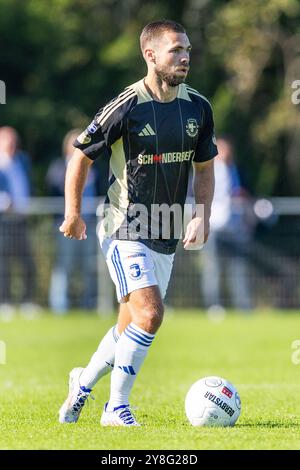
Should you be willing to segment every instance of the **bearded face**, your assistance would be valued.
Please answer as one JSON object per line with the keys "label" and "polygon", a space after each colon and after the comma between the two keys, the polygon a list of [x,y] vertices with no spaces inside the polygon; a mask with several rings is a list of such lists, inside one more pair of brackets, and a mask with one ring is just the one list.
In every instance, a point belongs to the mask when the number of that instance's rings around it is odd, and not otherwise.
{"label": "bearded face", "polygon": [[177,86],[185,81],[187,74],[187,70],[186,72],[184,71],[180,73],[172,72],[169,71],[169,67],[165,66],[166,67],[162,66],[160,67],[156,66],[155,68],[155,72],[157,77],[159,81],[164,82],[166,82],[168,86],[172,87],[176,87]]}
{"label": "bearded face", "polygon": [[189,68],[189,58],[191,46],[188,38],[186,34],[170,32],[165,34],[155,46],[155,64],[154,71],[159,82],[164,82],[171,87],[175,87],[184,82],[187,76]]}

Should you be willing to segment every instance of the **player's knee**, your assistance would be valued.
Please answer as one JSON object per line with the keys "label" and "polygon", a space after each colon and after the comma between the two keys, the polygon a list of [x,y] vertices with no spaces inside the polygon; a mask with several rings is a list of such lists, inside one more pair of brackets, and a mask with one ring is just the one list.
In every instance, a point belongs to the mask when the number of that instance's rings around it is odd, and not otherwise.
{"label": "player's knee", "polygon": [[155,305],[149,306],[143,310],[143,315],[142,313],[143,319],[144,329],[148,332],[154,334],[158,330],[162,323],[164,314],[164,308],[162,304],[160,305]]}
{"label": "player's knee", "polygon": [[164,308],[160,292],[157,286],[151,287],[135,291],[131,294],[130,299],[131,304],[130,304],[133,322],[135,323],[147,332],[151,334],[155,334],[162,322],[164,313]]}

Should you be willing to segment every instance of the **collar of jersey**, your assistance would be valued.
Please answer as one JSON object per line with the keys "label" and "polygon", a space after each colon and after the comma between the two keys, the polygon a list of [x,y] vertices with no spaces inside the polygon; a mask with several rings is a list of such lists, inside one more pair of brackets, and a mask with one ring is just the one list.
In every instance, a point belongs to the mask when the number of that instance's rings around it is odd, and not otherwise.
{"label": "collar of jersey", "polygon": [[153,101],[160,104],[168,104],[172,103],[178,98],[179,90],[180,85],[178,86],[177,95],[173,100],[166,102],[155,100],[151,93],[148,91],[149,87],[147,87],[145,83],[145,78],[146,78],[145,76],[142,80],[142,84],[145,92],[148,97]]}

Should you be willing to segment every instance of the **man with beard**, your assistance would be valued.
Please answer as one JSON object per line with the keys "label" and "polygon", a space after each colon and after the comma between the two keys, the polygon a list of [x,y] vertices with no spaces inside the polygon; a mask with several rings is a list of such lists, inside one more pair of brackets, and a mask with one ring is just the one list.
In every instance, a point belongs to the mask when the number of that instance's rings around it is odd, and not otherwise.
{"label": "man with beard", "polygon": [[189,68],[191,45],[182,25],[169,20],[162,20],[148,24],[143,30],[140,37],[141,49],[148,68],[147,77],[128,87],[99,111],[92,122],[74,143],[76,149],[67,169],[65,188],[66,204],[64,221],[59,230],[67,237],[85,241],[87,237],[85,224],[81,217],[81,198],[89,167],[96,158],[109,158],[112,175],[107,195],[105,214],[99,232],[100,244],[106,259],[111,277],[115,284],[120,305],[118,322],[103,338],[86,368],[75,368],[70,373],[69,394],[59,413],[60,423],[77,422],[83,406],[96,382],[107,373],[112,372],[110,397],[104,408],[100,424],[107,426],[139,426],[129,406],[129,395],[135,380],[163,319],[163,303],[171,273],[175,251],[180,235],[176,227],[176,212],[166,217],[156,211],[157,207],[183,208],[185,201],[190,168],[193,164],[195,203],[204,207],[203,217],[196,214],[187,226],[183,243],[185,249],[196,248],[202,234],[202,241],[206,242],[209,231],[209,220],[214,187],[213,159],[218,152],[214,142],[214,126],[211,107],[208,101],[194,89],[184,84]]}

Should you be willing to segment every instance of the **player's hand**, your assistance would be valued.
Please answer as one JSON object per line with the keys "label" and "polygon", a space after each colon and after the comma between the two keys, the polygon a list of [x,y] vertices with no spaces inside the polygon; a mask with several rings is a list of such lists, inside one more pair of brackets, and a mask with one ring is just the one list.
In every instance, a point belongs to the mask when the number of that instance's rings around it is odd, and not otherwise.
{"label": "player's hand", "polygon": [[62,224],[59,228],[59,231],[63,233],[65,237],[79,240],[83,240],[87,239],[86,230],[86,225],[82,218],[79,216],[67,216]]}
{"label": "player's hand", "polygon": [[201,249],[204,243],[207,241],[209,233],[209,221],[205,221],[202,217],[195,217],[188,223],[183,243],[184,249]]}

